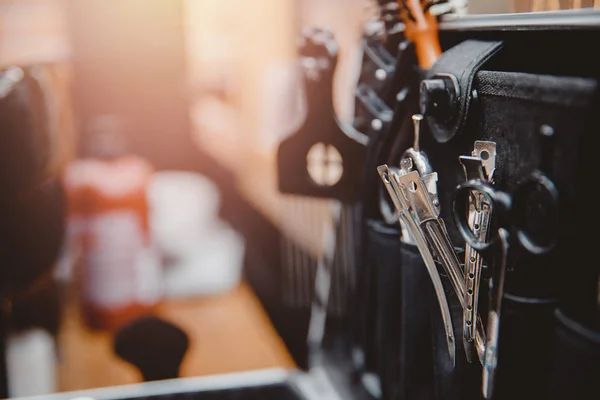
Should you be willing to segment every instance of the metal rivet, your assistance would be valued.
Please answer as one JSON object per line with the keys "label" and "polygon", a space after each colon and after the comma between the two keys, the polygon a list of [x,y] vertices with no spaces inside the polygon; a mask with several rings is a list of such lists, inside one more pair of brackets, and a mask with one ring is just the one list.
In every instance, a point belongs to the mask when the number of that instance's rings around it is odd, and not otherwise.
{"label": "metal rivet", "polygon": [[383,125],[382,121],[378,119],[373,119],[371,122],[371,126],[374,130],[378,131],[382,129]]}
{"label": "metal rivet", "polygon": [[550,126],[546,124],[545,124],[540,127],[540,133],[545,136],[550,137],[554,135],[554,129]]}

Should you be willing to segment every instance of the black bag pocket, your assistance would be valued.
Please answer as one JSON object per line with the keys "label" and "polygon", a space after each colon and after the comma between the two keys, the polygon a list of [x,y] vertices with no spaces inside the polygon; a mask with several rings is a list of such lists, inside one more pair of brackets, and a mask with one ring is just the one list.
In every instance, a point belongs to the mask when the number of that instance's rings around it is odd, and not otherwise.
{"label": "black bag pocket", "polygon": [[551,400],[568,399],[572,400],[587,399],[598,391],[598,380],[600,376],[600,331],[592,329],[570,318],[558,309],[555,313],[556,325],[554,332],[553,359],[552,368],[548,381],[548,391],[547,396],[540,396]]}
{"label": "black bag pocket", "polygon": [[432,399],[433,393],[432,388],[433,370],[431,348],[431,340],[428,299],[431,285],[428,274],[417,248],[400,241],[400,232],[379,221],[369,221],[369,235],[370,263],[377,272],[377,300],[376,327],[377,371],[381,381],[382,399],[414,399],[419,400]]}
{"label": "black bag pocket", "polygon": [[456,353],[454,366],[449,358],[446,342],[446,336],[442,318],[438,303],[433,290],[430,290],[430,310],[432,333],[434,361],[435,400],[473,400],[481,398],[481,366],[476,356],[472,363],[467,362],[462,339],[463,309],[454,290],[451,285],[447,276],[441,272],[440,274],[450,309],[454,333]]}
{"label": "black bag pocket", "polygon": [[525,298],[505,294],[503,300],[503,306],[501,319],[498,360],[497,383],[494,394],[496,399],[517,400],[521,399],[526,400],[538,398],[547,381],[551,359],[550,349],[553,337],[554,318],[553,314],[558,302],[554,299]]}

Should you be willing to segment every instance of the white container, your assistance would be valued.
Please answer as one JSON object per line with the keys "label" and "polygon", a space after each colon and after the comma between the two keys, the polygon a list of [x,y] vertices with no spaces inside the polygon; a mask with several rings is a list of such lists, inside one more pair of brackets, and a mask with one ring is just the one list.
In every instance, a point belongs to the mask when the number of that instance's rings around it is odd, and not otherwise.
{"label": "white container", "polygon": [[148,195],[150,210],[150,226],[155,245],[169,263],[164,268],[164,296],[168,298],[217,294],[229,290],[237,285],[241,279],[244,251],[244,241],[242,236],[221,220],[218,215],[220,198],[216,185],[207,178],[197,173],[181,171],[162,171],[157,173],[149,186]]}
{"label": "white container", "polygon": [[57,363],[56,350],[54,339],[48,331],[41,329],[30,329],[23,332],[10,334],[6,343],[6,361],[9,397],[22,397],[51,394],[57,392],[57,378],[56,367]]}

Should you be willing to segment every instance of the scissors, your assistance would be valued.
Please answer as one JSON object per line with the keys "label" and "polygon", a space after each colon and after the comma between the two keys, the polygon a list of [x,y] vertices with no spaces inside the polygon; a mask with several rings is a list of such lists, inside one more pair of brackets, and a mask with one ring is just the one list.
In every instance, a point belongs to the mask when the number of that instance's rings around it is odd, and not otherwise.
{"label": "scissors", "polygon": [[[540,166],[518,184],[514,190],[509,193],[499,190],[483,179],[473,179],[459,185],[454,194],[453,207],[453,216],[459,231],[465,242],[478,252],[490,271],[490,297],[483,368],[482,391],[485,399],[492,398],[497,362],[497,352],[501,306],[506,265],[509,248],[521,247],[524,251],[534,256],[538,256],[550,253],[556,246],[558,239],[558,223],[559,191],[549,175],[553,154],[554,131],[549,125],[543,125],[540,130],[541,154]],[[492,212],[489,230],[489,238],[486,242],[473,232],[468,221],[468,201],[473,192],[479,193],[486,202],[491,205]],[[538,237],[528,226],[532,211],[537,212],[544,211],[544,217],[538,219],[542,224],[543,238]]]}

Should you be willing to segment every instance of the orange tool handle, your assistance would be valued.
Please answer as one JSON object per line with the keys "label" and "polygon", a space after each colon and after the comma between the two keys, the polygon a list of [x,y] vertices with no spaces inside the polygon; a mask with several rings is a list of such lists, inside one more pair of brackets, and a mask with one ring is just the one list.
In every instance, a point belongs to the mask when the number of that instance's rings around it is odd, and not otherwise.
{"label": "orange tool handle", "polygon": [[[436,17],[424,11],[424,7],[419,0],[400,0],[400,16],[403,20],[406,26],[405,32],[407,38],[415,43],[415,47],[419,64],[423,69],[428,69],[432,66],[442,53],[438,35],[438,26]],[[410,18],[407,8],[410,14],[414,18]]]}

